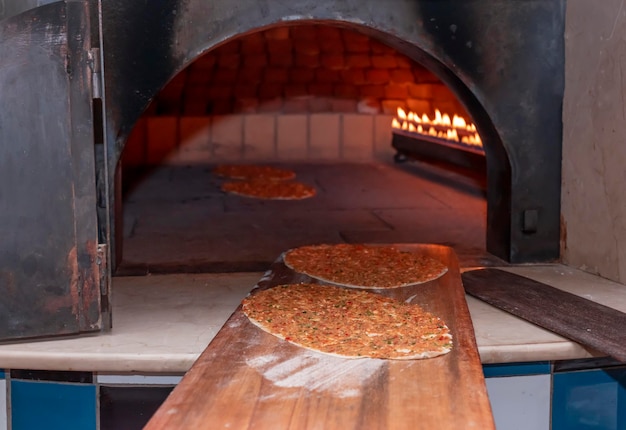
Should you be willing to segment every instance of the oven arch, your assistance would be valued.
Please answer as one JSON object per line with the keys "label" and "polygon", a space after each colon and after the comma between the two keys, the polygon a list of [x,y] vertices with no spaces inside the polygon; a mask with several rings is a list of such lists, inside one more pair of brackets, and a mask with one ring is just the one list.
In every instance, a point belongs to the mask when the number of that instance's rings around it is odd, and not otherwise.
{"label": "oven arch", "polygon": [[[546,261],[559,257],[560,203],[561,104],[563,89],[563,45],[556,35],[562,37],[564,3],[511,5],[501,0],[492,0],[459,5],[453,1],[429,2],[390,0],[383,12],[375,0],[291,1],[243,1],[215,0],[209,3],[198,1],[161,1],[156,13],[140,3],[112,0],[103,11],[103,35],[109,169],[114,169],[120,157],[124,143],[134,124],[155,95],[173,76],[208,50],[244,34],[275,26],[317,23],[339,26],[363,33],[388,45],[430,69],[454,92],[470,113],[483,139],[487,159],[488,187],[487,251],[511,262]],[[519,38],[520,30],[527,31],[530,17],[540,36]]]}

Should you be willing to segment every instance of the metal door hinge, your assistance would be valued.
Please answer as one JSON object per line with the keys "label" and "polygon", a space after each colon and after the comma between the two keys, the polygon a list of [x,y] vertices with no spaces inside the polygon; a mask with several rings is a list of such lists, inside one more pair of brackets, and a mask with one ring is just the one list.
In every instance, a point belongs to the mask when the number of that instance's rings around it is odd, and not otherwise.
{"label": "metal door hinge", "polygon": [[88,53],[88,64],[91,70],[92,92],[92,99],[102,99],[102,72],[101,61],[100,48],[91,48]]}
{"label": "metal door hinge", "polygon": [[97,249],[97,258],[96,262],[98,266],[99,270],[100,283],[101,289],[101,295],[108,295],[109,291],[106,281],[108,277],[108,249],[106,244],[98,244]]}
{"label": "metal door hinge", "polygon": [[97,264],[99,268],[100,298],[101,314],[102,328],[106,331],[111,329],[112,322],[111,305],[111,296],[110,292],[111,288],[111,278],[108,265],[108,249],[107,244],[98,244],[97,251]]}

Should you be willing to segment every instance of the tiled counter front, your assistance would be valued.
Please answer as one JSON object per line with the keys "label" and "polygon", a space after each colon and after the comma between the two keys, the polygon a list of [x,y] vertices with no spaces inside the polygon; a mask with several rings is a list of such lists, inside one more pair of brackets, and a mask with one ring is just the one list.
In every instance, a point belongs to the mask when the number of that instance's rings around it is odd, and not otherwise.
{"label": "tiled counter front", "polygon": [[[484,365],[484,372],[498,430],[618,430],[626,428],[626,365],[613,363],[606,360],[591,359],[557,362],[542,362]],[[82,372],[62,372],[6,370],[0,373],[0,430],[62,429],[66,430],[111,429],[120,430],[141,429],[178,382],[183,375],[117,375]]]}
{"label": "tiled counter front", "polygon": [[626,429],[626,365],[606,359],[584,359],[567,361],[485,365],[484,372],[497,430],[619,430]]}
{"label": "tiled counter front", "polygon": [[31,430],[35,429],[56,430],[122,430],[141,429],[182,377],[181,375],[110,375],[85,372],[60,372],[17,370],[6,370],[2,373],[0,400],[0,430]]}

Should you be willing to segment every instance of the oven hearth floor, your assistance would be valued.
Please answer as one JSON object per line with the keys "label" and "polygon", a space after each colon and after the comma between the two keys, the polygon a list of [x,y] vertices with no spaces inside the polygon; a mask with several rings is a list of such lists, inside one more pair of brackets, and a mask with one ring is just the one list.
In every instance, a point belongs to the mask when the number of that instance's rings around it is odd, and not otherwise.
{"label": "oven hearth floor", "polygon": [[296,170],[297,180],[316,186],[317,196],[299,201],[269,201],[224,194],[220,189],[221,179],[211,173],[212,166],[162,166],[140,177],[134,174],[124,198],[124,238],[123,259],[116,275],[140,275],[149,273],[230,272],[263,271],[285,250],[302,245],[320,243],[437,243],[454,247],[461,259],[493,259],[485,251],[486,202],[484,189],[478,180],[447,170],[417,162],[398,164],[377,162],[359,163],[334,162],[315,164],[285,163],[275,165]]}
{"label": "oven hearth floor", "polygon": [[[509,266],[484,250],[485,202],[481,187],[474,180],[418,163],[400,165],[335,163],[324,165],[294,165],[300,179],[316,185],[320,192],[316,198],[300,202],[266,202],[225,195],[218,190],[219,180],[210,175],[210,167],[175,168],[163,167],[134,186],[127,196],[126,257],[122,270],[136,275],[149,273],[153,276],[118,276],[113,277],[113,330],[92,336],[53,339],[0,345],[0,368],[22,368],[46,370],[79,370],[100,372],[181,374],[187,371],[272,262],[287,248],[310,242],[334,241],[365,242],[426,242],[445,243],[455,248],[462,268],[490,265],[511,271],[625,312],[624,286],[561,264]],[[479,352],[483,363],[504,363],[588,358],[601,355],[467,295]],[[217,273],[219,268],[231,273]]]}
{"label": "oven hearth floor", "polygon": [[[136,184],[127,196],[126,257],[122,270],[135,275],[178,270],[182,273],[142,276],[114,276],[113,281],[113,330],[91,336],[42,340],[0,345],[0,368],[21,368],[45,370],[78,370],[99,372],[181,374],[187,371],[270,264],[287,248],[312,241],[395,242],[431,242],[448,244],[455,248],[462,268],[490,265],[508,270],[625,312],[624,286],[561,264],[510,266],[485,252],[484,248],[485,200],[480,186],[468,178],[417,163],[400,165],[335,163],[326,165],[294,165],[301,179],[316,185],[321,193],[317,198],[301,202],[264,202],[223,195],[208,167],[177,168],[165,166]],[[467,295],[479,352],[483,363],[509,363],[531,361],[564,360],[602,356],[575,343]],[[262,267],[251,272],[251,262]],[[231,273],[217,273],[221,267]]]}

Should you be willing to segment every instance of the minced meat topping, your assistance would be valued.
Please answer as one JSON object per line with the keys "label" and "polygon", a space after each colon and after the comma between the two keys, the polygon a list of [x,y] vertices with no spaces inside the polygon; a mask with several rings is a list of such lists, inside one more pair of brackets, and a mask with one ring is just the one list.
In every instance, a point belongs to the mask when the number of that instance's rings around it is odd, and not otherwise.
{"label": "minced meat topping", "polygon": [[448,328],[442,320],[418,306],[401,302],[370,292],[316,284],[293,284],[274,287],[248,296],[242,303],[242,310],[252,322],[271,334],[303,347],[330,354],[352,358],[366,357],[388,359],[413,359],[434,357],[449,352],[452,347],[452,337]]}
{"label": "minced meat topping", "polygon": [[350,287],[375,288],[391,288],[421,283],[438,278],[447,271],[447,267],[439,261],[416,253],[400,251],[392,246],[382,246],[351,244],[339,244],[333,245],[323,244],[306,246],[287,251],[284,256],[284,263],[293,270],[327,282]]}
{"label": "minced meat topping", "polygon": [[252,180],[250,181],[235,181],[222,184],[223,191],[240,195],[264,199],[295,200],[308,198],[314,196],[316,192],[314,187],[298,182],[286,182],[266,180]]}

